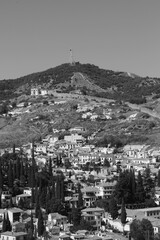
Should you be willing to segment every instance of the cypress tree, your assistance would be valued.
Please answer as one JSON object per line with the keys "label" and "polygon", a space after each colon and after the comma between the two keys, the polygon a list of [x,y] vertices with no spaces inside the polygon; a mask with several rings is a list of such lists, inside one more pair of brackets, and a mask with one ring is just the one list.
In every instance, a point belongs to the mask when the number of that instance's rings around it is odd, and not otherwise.
{"label": "cypress tree", "polygon": [[12,208],[13,207],[13,203],[12,198],[11,196],[9,203],[9,208]]}
{"label": "cypress tree", "polygon": [[145,199],[146,193],[145,195],[145,191],[143,185],[143,180],[140,172],[139,170],[137,180],[136,195],[136,199],[138,203],[143,203]]}
{"label": "cypress tree", "polygon": [[38,236],[42,236],[45,230],[44,222],[43,217],[41,210],[39,211],[38,220]]}
{"label": "cypress tree", "polygon": [[15,154],[15,144],[13,144],[13,154]]}
{"label": "cypress tree", "polygon": [[3,181],[2,168],[1,161],[0,164],[0,190],[2,190],[3,186]]}
{"label": "cypress tree", "polygon": [[57,176],[56,183],[56,199],[60,199],[61,197],[61,183],[59,178],[61,177]]}
{"label": "cypress tree", "polygon": [[52,176],[52,182],[51,193],[51,197],[54,198],[56,197],[55,184],[54,178]]}
{"label": "cypress tree", "polygon": [[72,222],[75,227],[79,225],[80,223],[81,217],[79,209],[74,207],[74,204],[72,207],[71,216]]}
{"label": "cypress tree", "polygon": [[31,187],[32,187],[32,167],[30,165],[28,168],[28,175],[27,173],[28,177],[28,186]]}
{"label": "cypress tree", "polygon": [[126,222],[126,216],[127,218],[125,206],[124,199],[122,200],[121,213],[121,223],[124,225]]}
{"label": "cypress tree", "polygon": [[8,171],[8,184],[9,188],[12,188],[13,186],[13,166],[10,160]]}
{"label": "cypress tree", "polygon": [[80,189],[78,196],[78,208],[80,208],[80,210],[83,206],[83,198],[81,190]]}
{"label": "cypress tree", "polygon": [[42,187],[40,192],[39,195],[39,199],[40,205],[41,207],[45,207],[46,203],[46,200],[47,190],[45,186],[43,187]]}
{"label": "cypress tree", "polygon": [[130,175],[131,173],[131,189],[132,199],[132,203],[136,202],[135,201],[136,186],[135,175],[135,174],[134,170],[131,170]]}
{"label": "cypress tree", "polygon": [[61,186],[60,190],[61,190],[60,194],[60,198],[63,203],[64,201],[64,180],[63,176],[62,176],[60,184],[61,184]]}
{"label": "cypress tree", "polygon": [[2,227],[2,232],[6,232],[7,230],[7,224],[5,214],[4,217]]}
{"label": "cypress tree", "polygon": [[16,162],[16,178],[19,179],[20,179],[20,161],[19,157],[17,157]]}
{"label": "cypress tree", "polygon": [[33,216],[32,211],[31,214],[31,220],[30,224],[31,234],[31,240],[34,236],[34,229]]}
{"label": "cypress tree", "polygon": [[20,167],[20,176],[24,176],[24,169],[23,162],[21,160]]}
{"label": "cypress tree", "polygon": [[109,202],[109,211],[113,220],[117,218],[118,216],[118,210],[117,203],[114,197],[112,196]]}
{"label": "cypress tree", "polygon": [[40,209],[39,198],[39,194],[37,193],[36,197],[36,201],[35,214],[36,218],[38,218],[39,213]]}
{"label": "cypress tree", "polygon": [[147,195],[150,196],[151,191],[154,187],[154,184],[152,179],[151,176],[150,168],[148,167],[147,167],[144,172],[143,177],[144,181],[143,182],[144,188],[146,192]]}
{"label": "cypress tree", "polygon": [[160,170],[158,170],[158,180],[157,178],[158,184],[157,182],[159,188],[160,186]]}
{"label": "cypress tree", "polygon": [[35,202],[35,192],[33,188],[32,187],[31,198],[31,207],[33,207]]}
{"label": "cypress tree", "polygon": [[49,160],[49,175],[52,176],[52,161],[50,157]]}
{"label": "cypress tree", "polygon": [[49,214],[50,210],[50,205],[51,197],[50,190],[48,189],[46,197],[46,204],[45,205],[46,213]]}
{"label": "cypress tree", "polygon": [[12,227],[7,213],[6,222],[6,226],[7,230],[5,231],[11,231]]}
{"label": "cypress tree", "polygon": [[13,163],[13,173],[12,171],[13,179],[13,183],[16,178],[16,165],[17,164]]}

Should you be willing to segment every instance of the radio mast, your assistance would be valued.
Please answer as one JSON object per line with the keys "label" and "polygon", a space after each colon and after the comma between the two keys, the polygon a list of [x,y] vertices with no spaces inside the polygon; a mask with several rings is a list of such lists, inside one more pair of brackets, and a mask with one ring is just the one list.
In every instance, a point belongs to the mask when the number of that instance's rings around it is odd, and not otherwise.
{"label": "radio mast", "polygon": [[73,55],[72,49],[70,49],[70,57],[69,61],[71,66],[74,66],[75,64],[74,58]]}

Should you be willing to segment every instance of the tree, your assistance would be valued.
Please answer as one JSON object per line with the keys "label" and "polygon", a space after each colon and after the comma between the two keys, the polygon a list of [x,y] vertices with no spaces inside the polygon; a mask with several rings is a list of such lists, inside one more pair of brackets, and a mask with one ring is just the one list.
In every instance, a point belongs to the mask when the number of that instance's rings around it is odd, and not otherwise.
{"label": "tree", "polygon": [[158,182],[158,184],[157,182],[159,188],[160,186],[160,170],[158,170],[158,180],[157,178]]}
{"label": "tree", "polygon": [[114,197],[112,196],[109,202],[109,211],[111,215],[112,219],[116,219],[118,216],[118,210],[117,203]]}
{"label": "tree", "polygon": [[2,190],[3,186],[3,180],[2,169],[1,160],[0,163],[0,190]]}
{"label": "tree", "polygon": [[42,236],[45,230],[44,222],[43,217],[41,210],[39,210],[38,221],[38,228],[37,226],[38,230],[38,236]]}
{"label": "tree", "polygon": [[153,227],[151,223],[148,219],[142,219],[141,224],[143,231],[145,236],[148,236],[148,239],[152,240],[153,239],[154,239],[153,235],[154,237],[154,232]]}
{"label": "tree", "polygon": [[145,194],[146,196],[145,191],[143,185],[143,180],[140,172],[139,170],[137,180],[136,195],[136,201],[139,203],[143,203],[145,199]]}
{"label": "tree", "polygon": [[154,187],[154,183],[151,177],[150,169],[151,168],[147,167],[144,172],[143,176],[144,180],[143,183],[144,187],[147,197],[150,197],[151,195],[151,193]]}
{"label": "tree", "polygon": [[37,192],[36,199],[36,203],[35,210],[35,214],[36,218],[38,218],[40,209],[39,198],[39,194]]}
{"label": "tree", "polygon": [[133,221],[130,226],[130,233],[131,237],[135,240],[145,240],[141,227],[141,221],[139,220],[135,220],[137,219],[133,220]]}
{"label": "tree", "polygon": [[103,166],[109,168],[110,166],[110,165],[109,161],[105,158]]}
{"label": "tree", "polygon": [[4,217],[2,227],[2,232],[6,232],[7,230],[7,224],[6,219],[4,214]]}
{"label": "tree", "polygon": [[133,199],[132,186],[133,177],[131,172],[127,170],[126,171],[120,172],[119,176],[118,181],[115,188],[115,195],[118,202],[119,203],[123,202],[122,201],[123,198],[126,204],[127,203],[133,203]]}
{"label": "tree", "polygon": [[80,210],[83,206],[83,198],[81,190],[80,189],[78,196],[78,208],[80,208]]}
{"label": "tree", "polygon": [[24,201],[21,197],[18,203],[18,207],[22,209],[24,208]]}
{"label": "tree", "polygon": [[21,158],[17,157],[16,164],[16,178],[19,179],[20,179],[20,159]]}
{"label": "tree", "polygon": [[34,231],[34,226],[33,219],[33,215],[31,211],[31,232],[33,237]]}
{"label": "tree", "polygon": [[126,215],[127,217],[125,206],[124,199],[122,200],[121,213],[121,222],[123,226],[123,228],[126,222]]}
{"label": "tree", "polygon": [[11,162],[10,160],[8,171],[8,184],[9,188],[12,188],[13,186],[13,167],[11,163]]}
{"label": "tree", "polygon": [[12,227],[10,222],[9,219],[8,215],[7,213],[6,222],[6,231],[11,231]]}
{"label": "tree", "polygon": [[148,219],[142,219],[142,221],[138,220],[134,219],[130,226],[130,233],[131,237],[135,240],[144,240],[148,239],[152,240],[154,239],[153,234],[153,227],[151,223]]}
{"label": "tree", "polygon": [[72,206],[72,210],[71,215],[72,222],[74,226],[78,226],[80,223],[81,217],[79,209],[74,207],[75,206]]}
{"label": "tree", "polygon": [[101,208],[105,208],[103,209],[107,212],[109,212],[109,200],[107,199],[99,199],[97,200],[96,200],[94,204],[95,206]]}
{"label": "tree", "polygon": [[67,215],[66,211],[65,210],[64,206],[61,201],[62,200],[59,200],[54,198],[53,197],[50,201],[48,208],[48,211],[53,212],[57,212],[62,215]]}

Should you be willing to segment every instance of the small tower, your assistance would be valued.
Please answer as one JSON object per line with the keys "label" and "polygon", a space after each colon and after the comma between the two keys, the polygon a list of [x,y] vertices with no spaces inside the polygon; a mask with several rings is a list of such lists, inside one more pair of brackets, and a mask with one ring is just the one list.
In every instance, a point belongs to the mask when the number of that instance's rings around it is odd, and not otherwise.
{"label": "small tower", "polygon": [[74,58],[73,55],[72,49],[70,49],[70,60],[69,58],[70,62],[69,60],[71,66],[74,66],[75,64]]}

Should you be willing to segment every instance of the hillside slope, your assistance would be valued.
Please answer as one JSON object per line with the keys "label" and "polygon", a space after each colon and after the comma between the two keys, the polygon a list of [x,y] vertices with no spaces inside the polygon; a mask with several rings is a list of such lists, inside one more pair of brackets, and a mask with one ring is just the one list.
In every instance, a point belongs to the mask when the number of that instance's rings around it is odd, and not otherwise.
{"label": "hillside slope", "polygon": [[86,87],[86,94],[119,100],[126,100],[131,102],[136,99],[137,99],[143,102],[143,98],[150,95],[155,95],[160,93],[160,79],[156,78],[142,78],[133,74],[128,74],[121,72],[116,72],[109,70],[100,69],[100,68],[94,65],[88,64],[83,64],[77,63],[74,67],[66,63],[61,65],[54,68],[51,68],[45,71],[31,74],[23,77],[12,80],[0,80],[0,100],[4,100],[13,97],[18,96],[24,93],[29,95],[31,87],[36,86],[40,86],[49,89],[61,88],[62,92],[69,92],[73,90],[78,88],[78,84],[74,84],[72,85],[75,74],[83,74],[83,85],[81,82],[80,88]]}

